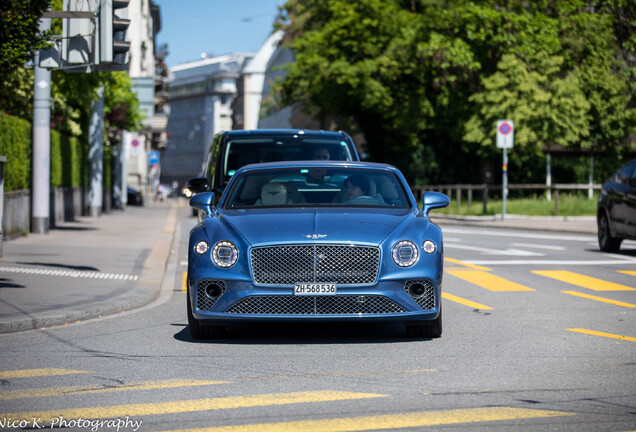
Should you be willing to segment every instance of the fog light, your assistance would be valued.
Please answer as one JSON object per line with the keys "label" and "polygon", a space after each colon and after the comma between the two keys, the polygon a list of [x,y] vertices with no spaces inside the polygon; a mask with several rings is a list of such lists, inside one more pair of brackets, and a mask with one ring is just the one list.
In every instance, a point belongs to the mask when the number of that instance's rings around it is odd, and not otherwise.
{"label": "fog light", "polygon": [[223,289],[220,285],[216,284],[211,284],[206,287],[205,292],[208,297],[212,299],[218,299],[223,293]]}
{"label": "fog light", "polygon": [[411,297],[416,298],[420,298],[425,294],[426,290],[426,289],[423,284],[419,283],[414,283],[408,288],[408,292]]}

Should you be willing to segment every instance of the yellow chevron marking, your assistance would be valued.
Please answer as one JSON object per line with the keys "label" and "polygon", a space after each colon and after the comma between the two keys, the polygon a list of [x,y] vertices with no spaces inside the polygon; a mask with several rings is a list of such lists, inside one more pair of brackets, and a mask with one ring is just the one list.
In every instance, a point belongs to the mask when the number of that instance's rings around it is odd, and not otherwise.
{"label": "yellow chevron marking", "polygon": [[62,417],[68,420],[83,418],[95,419],[141,416],[149,415],[183,413],[202,411],[263,406],[304,403],[387,397],[387,395],[338,391],[309,391],[301,392],[223,397],[217,398],[138,404],[117,405],[100,407],[93,407],[59,410],[23,412],[0,414],[0,418],[11,418],[16,421],[23,420],[29,421],[34,418],[49,419]]}
{"label": "yellow chevron marking", "polygon": [[182,282],[181,291],[183,292],[187,292],[187,272],[183,272],[182,278]]}
{"label": "yellow chevron marking", "polygon": [[466,263],[462,261],[451,258],[444,258],[444,261],[460,265],[464,267],[473,268],[471,269],[478,270],[487,271],[491,271],[492,269],[485,267],[477,265]]}
{"label": "yellow chevron marking", "polygon": [[595,291],[634,291],[636,289],[600,279],[567,271],[532,271],[532,273],[538,274],[547,277]]}
{"label": "yellow chevron marking", "polygon": [[622,270],[621,270],[617,272],[625,274],[629,275],[636,276],[636,271]]}
{"label": "yellow chevron marking", "polygon": [[573,328],[571,329],[566,329],[566,330],[585,334],[604,337],[636,342],[636,338],[608,333],[601,332],[590,330],[578,328]]}
{"label": "yellow chevron marking", "polygon": [[624,302],[613,300],[581,293],[574,291],[560,291],[563,293],[575,296],[589,299],[602,302],[616,305],[624,307],[632,308],[636,307],[636,305]]}
{"label": "yellow chevron marking", "polygon": [[456,296],[445,292],[441,293],[442,298],[470,307],[475,309],[486,310],[491,310],[494,308],[487,306]]}
{"label": "yellow chevron marking", "polygon": [[53,387],[49,388],[12,390],[5,390],[0,393],[0,400],[17,399],[48,397],[65,396],[82,394],[101,393],[120,391],[143,390],[169,388],[223,384],[230,383],[226,381],[179,380],[178,380],[160,380],[146,382],[110,385]]}
{"label": "yellow chevron marking", "polygon": [[465,270],[448,270],[447,272],[450,274],[482,287],[491,291],[502,292],[525,291],[536,291],[533,289],[483,271]]}
{"label": "yellow chevron marking", "polygon": [[459,409],[370,416],[365,416],[346,418],[335,418],[316,420],[241,425],[179,430],[174,432],[291,432],[297,431],[310,432],[345,432],[379,430],[393,430],[406,428],[421,427],[467,423],[528,419],[575,415],[566,412],[505,407],[490,407],[488,408]]}
{"label": "yellow chevron marking", "polygon": [[20,370],[4,371],[0,371],[0,379],[21,378],[25,378],[47,376],[78,374],[89,373],[88,371],[70,370],[62,369],[49,368],[45,369],[30,369]]}

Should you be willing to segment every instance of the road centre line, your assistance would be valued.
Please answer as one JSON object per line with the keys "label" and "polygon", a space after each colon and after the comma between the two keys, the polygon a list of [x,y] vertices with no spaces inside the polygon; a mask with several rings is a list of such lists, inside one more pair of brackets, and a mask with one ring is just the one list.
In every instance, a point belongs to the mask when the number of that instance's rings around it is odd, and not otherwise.
{"label": "road centre line", "polygon": [[343,418],[330,418],[326,419],[254,424],[225,426],[182,430],[173,432],[268,432],[294,431],[313,432],[338,432],[384,430],[393,430],[406,428],[423,427],[468,423],[529,419],[576,415],[567,412],[505,407],[488,407],[486,408],[474,408],[417,412]]}
{"label": "road centre line", "polygon": [[87,371],[72,370],[51,368],[44,368],[42,369],[26,369],[22,370],[0,371],[0,379],[23,378],[63,375],[80,374],[91,373]]}
{"label": "road centre line", "polygon": [[444,299],[458,303],[463,305],[468,306],[474,309],[483,310],[491,310],[494,308],[484,305],[462,298],[451,294],[444,291],[441,295]]}
{"label": "road centre line", "polygon": [[636,338],[608,333],[601,332],[597,331],[578,328],[565,329],[568,331],[576,332],[584,334],[604,337],[622,340],[636,342]]}
{"label": "road centre line", "polygon": [[567,250],[567,247],[548,245],[531,244],[525,243],[512,243],[511,246],[522,247],[533,248],[550,250],[561,251]]}
{"label": "road centre line", "polygon": [[535,266],[542,265],[561,265],[559,266],[568,265],[582,266],[601,265],[632,265],[636,264],[636,261],[632,260],[466,260],[465,262],[470,264],[483,266],[486,265],[492,266],[499,265],[531,265]]}
{"label": "road centre line", "polygon": [[600,279],[568,271],[530,271],[533,273],[550,278],[595,291],[636,291],[636,289],[623,285],[618,284]]}
{"label": "road centre line", "polygon": [[470,270],[447,270],[446,272],[452,275],[491,291],[500,292],[510,292],[531,291],[535,291],[534,289],[524,286],[500,277],[486,272]]}
{"label": "road centre line", "polygon": [[580,297],[597,301],[616,305],[624,307],[632,308],[636,307],[636,305],[624,302],[613,300],[581,293],[574,291],[561,291],[562,293]]}
{"label": "road centre line", "polygon": [[149,415],[185,413],[202,411],[267,406],[317,402],[326,402],[387,397],[389,395],[325,390],[327,391],[314,391],[250,395],[164,402],[120,405],[39,411],[8,413],[1,413],[0,417],[11,418],[16,421],[30,421],[34,418],[40,418],[44,420],[62,417],[66,420],[71,420],[83,418],[95,419],[142,416]]}
{"label": "road centre line", "polygon": [[42,388],[30,389],[6,390],[0,393],[0,400],[66,396],[89,394],[124,391],[132,391],[183,387],[200,386],[222,384],[228,384],[228,381],[179,380],[162,380],[150,381],[112,385],[76,386]]}

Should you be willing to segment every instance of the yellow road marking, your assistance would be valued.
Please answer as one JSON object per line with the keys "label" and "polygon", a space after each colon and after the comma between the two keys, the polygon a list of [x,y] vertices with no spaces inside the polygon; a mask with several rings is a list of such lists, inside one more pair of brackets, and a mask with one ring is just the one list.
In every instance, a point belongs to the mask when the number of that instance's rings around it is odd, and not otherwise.
{"label": "yellow road marking", "polygon": [[160,380],[137,383],[121,384],[106,386],[78,386],[56,387],[35,389],[5,390],[0,393],[0,400],[63,396],[84,394],[114,392],[119,391],[142,390],[195,386],[222,384],[230,383],[226,381],[181,380]]}
{"label": "yellow road marking", "polygon": [[532,273],[538,274],[547,277],[578,286],[596,291],[632,291],[636,289],[600,279],[567,271],[532,271]]}
{"label": "yellow road marking", "polygon": [[481,408],[446,410],[357,417],[270,423],[228,426],[193,429],[185,429],[173,432],[293,432],[297,431],[310,432],[345,432],[379,430],[393,430],[405,428],[422,427],[467,423],[527,419],[575,415],[566,412],[506,407]]}
{"label": "yellow road marking", "polygon": [[465,270],[449,270],[448,273],[491,291],[501,292],[524,291],[536,291],[533,289],[483,271]]}
{"label": "yellow road marking", "polygon": [[223,397],[215,398],[152,403],[119,405],[58,410],[23,412],[0,414],[0,418],[11,418],[15,420],[30,420],[34,418],[49,419],[61,417],[69,420],[83,418],[95,419],[104,418],[111,418],[180,413],[237,408],[318,402],[387,397],[387,395],[338,391],[309,391],[301,392]]}
{"label": "yellow road marking", "polygon": [[442,293],[442,298],[476,309],[487,310],[491,310],[494,308],[487,306],[483,305],[445,292]]}
{"label": "yellow road marking", "polygon": [[182,278],[182,282],[181,291],[183,292],[187,292],[187,271],[185,272],[183,272]]}
{"label": "yellow road marking", "polygon": [[87,371],[71,370],[61,369],[50,368],[46,369],[30,369],[20,370],[4,371],[0,371],[0,379],[21,378],[48,376],[64,375],[77,374],[90,373]]}
{"label": "yellow road marking", "polygon": [[625,274],[629,275],[636,276],[636,271],[622,270],[617,272]]}
{"label": "yellow road marking", "polygon": [[589,299],[607,303],[625,307],[632,308],[636,307],[636,305],[624,302],[613,300],[581,293],[574,291],[560,291],[563,293],[571,295]]}
{"label": "yellow road marking", "polygon": [[600,332],[591,330],[576,328],[567,329],[566,330],[585,334],[598,336],[612,338],[616,339],[636,342],[636,338],[608,333]]}
{"label": "yellow road marking", "polygon": [[444,258],[444,261],[450,262],[455,264],[462,265],[460,266],[471,268],[475,270],[490,271],[493,269],[477,265],[466,263],[462,261],[451,258]]}

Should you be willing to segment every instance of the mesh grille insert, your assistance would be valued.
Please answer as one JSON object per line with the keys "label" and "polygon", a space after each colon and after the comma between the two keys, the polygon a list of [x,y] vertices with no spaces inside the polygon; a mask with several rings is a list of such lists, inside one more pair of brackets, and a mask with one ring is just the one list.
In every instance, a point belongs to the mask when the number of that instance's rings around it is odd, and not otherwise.
{"label": "mesh grille insert", "polygon": [[253,248],[250,252],[252,272],[256,284],[291,286],[297,282],[322,283],[335,283],[339,285],[369,285],[376,282],[380,259],[380,253],[379,248],[373,247],[350,245],[285,245],[281,246]]}
{"label": "mesh grille insert", "polygon": [[401,313],[406,311],[387,297],[379,296],[340,295],[332,296],[287,296],[252,296],[243,299],[229,308],[226,313],[265,315],[336,315],[359,314],[378,314]]}
{"label": "mesh grille insert", "polygon": [[[203,311],[207,311],[211,310],[214,305],[222,295],[226,292],[227,288],[224,281],[216,280],[201,280],[197,286],[196,309]],[[206,291],[209,286],[214,284],[218,285],[221,289],[222,292],[220,297],[213,298],[209,296]]]}
{"label": "mesh grille insert", "polygon": [[409,289],[412,285],[416,284],[420,284],[424,286],[424,291],[423,295],[417,298],[412,297],[415,302],[424,310],[435,309],[435,292],[433,284],[430,280],[422,279],[424,280],[410,280],[406,281],[404,288],[407,293],[409,293]]}

